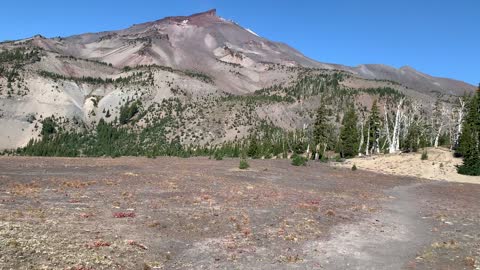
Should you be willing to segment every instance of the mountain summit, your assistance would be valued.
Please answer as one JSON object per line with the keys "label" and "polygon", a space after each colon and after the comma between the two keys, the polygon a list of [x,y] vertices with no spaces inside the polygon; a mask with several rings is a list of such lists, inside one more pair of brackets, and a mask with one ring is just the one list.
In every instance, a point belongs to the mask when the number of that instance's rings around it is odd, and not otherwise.
{"label": "mountain summit", "polygon": [[253,91],[264,85],[256,76],[248,76],[241,82],[222,72],[224,63],[239,65],[250,70],[262,69],[262,63],[273,63],[291,67],[298,66],[326,69],[335,69],[344,70],[363,77],[371,79],[391,80],[425,92],[433,91],[460,94],[466,89],[473,89],[473,86],[452,80],[442,79],[429,76],[419,76],[417,71],[412,70],[396,69],[381,65],[364,65],[357,67],[320,63],[309,58],[285,44],[270,41],[257,35],[253,31],[244,28],[233,22],[217,16],[217,10],[213,9],[208,11],[187,16],[168,17],[157,21],[134,25],[128,29],[90,34],[77,35],[72,37],[51,39],[35,38],[33,44],[41,48],[60,54],[110,63],[117,67],[158,64],[183,69],[193,69],[214,75],[222,86],[227,87],[233,92],[244,93]]}

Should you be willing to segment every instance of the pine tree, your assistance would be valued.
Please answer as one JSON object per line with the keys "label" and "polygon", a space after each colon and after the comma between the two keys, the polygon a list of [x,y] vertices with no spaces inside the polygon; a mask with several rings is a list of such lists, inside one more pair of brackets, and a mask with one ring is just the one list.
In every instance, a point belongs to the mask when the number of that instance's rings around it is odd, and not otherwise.
{"label": "pine tree", "polygon": [[340,133],[340,142],[339,149],[341,157],[346,158],[352,158],[358,155],[359,136],[357,128],[357,123],[358,119],[353,105],[351,105],[347,112],[346,112],[342,121],[343,128],[342,126]]}
{"label": "pine tree", "polygon": [[329,123],[327,116],[327,110],[323,102],[317,110],[316,115],[316,119],[314,125],[314,134],[313,132],[315,147],[315,160],[322,158],[328,146],[329,141],[330,137],[331,127]]}
{"label": "pine tree", "polygon": [[468,112],[464,123],[462,133],[460,139],[458,152],[463,156],[463,164],[457,168],[460,174],[480,176],[480,84],[475,96],[471,100],[469,104]]}
{"label": "pine tree", "polygon": [[52,134],[55,133],[56,129],[55,130],[56,125],[54,121],[51,117],[46,117],[42,122],[42,129],[41,133],[44,138],[46,138]]}
{"label": "pine tree", "polygon": [[259,147],[257,141],[257,134],[253,134],[251,137],[247,152],[247,155],[252,158],[258,158],[259,156]]}
{"label": "pine tree", "polygon": [[369,136],[369,141],[371,146],[368,150],[372,153],[379,153],[379,149],[380,127],[381,126],[380,115],[379,109],[377,104],[377,100],[375,100],[372,105],[370,115],[368,122],[369,130],[368,132]]}
{"label": "pine tree", "polygon": [[418,119],[416,116],[413,122],[408,129],[406,138],[402,145],[402,151],[407,152],[417,152],[419,148],[419,145],[421,141],[421,132],[420,127],[418,124]]}

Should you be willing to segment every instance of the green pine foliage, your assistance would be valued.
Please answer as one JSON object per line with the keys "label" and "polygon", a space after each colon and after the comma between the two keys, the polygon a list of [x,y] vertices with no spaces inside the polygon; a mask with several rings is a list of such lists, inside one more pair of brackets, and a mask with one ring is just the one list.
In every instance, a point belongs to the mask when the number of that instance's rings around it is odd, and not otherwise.
{"label": "green pine foliage", "polygon": [[215,161],[216,160],[223,160],[224,156],[224,155],[221,150],[217,150],[214,154]]}
{"label": "green pine foliage", "polygon": [[352,104],[345,114],[342,123],[343,127],[341,129],[340,133],[339,152],[342,158],[352,158],[358,155],[359,137],[359,133],[357,127],[358,118],[356,114],[355,109]]}
{"label": "green pine foliage", "polygon": [[140,108],[142,105],[140,101],[135,101],[128,103],[120,108],[120,112],[119,121],[121,125],[125,125],[126,124],[138,113]]}
{"label": "green pine foliage", "polygon": [[370,144],[369,147],[369,151],[370,153],[374,152],[374,153],[378,151],[380,147],[379,143],[381,126],[380,114],[379,109],[377,104],[377,100],[374,100],[374,101],[371,108],[370,115],[368,119],[368,127],[367,134],[369,134],[369,140]]}
{"label": "green pine foliage", "polygon": [[78,83],[86,83],[96,85],[112,84],[121,85],[125,85],[134,82],[142,82],[145,86],[147,83],[147,81],[151,83],[153,80],[150,73],[148,73],[147,79],[143,79],[145,74],[142,72],[137,72],[125,77],[120,77],[115,79],[109,78],[91,77],[87,76],[77,77],[66,76],[59,74],[42,70],[37,73],[43,77],[52,79],[55,81],[61,80],[66,81],[74,81]]}
{"label": "green pine foliage", "polygon": [[14,48],[16,49],[9,50],[5,50],[0,52],[0,64],[6,63],[13,64],[21,64],[27,62],[35,62],[40,61],[40,54],[38,50],[38,49],[33,50],[29,50],[25,48]]}
{"label": "green pine foliage", "polygon": [[257,141],[257,134],[255,134],[250,138],[247,152],[247,156],[253,158],[259,158],[261,155],[259,147]]}
{"label": "green pine foliage", "polygon": [[332,143],[332,133],[333,127],[330,122],[328,118],[327,109],[323,102],[322,102],[316,112],[316,118],[314,124],[313,136],[315,148],[312,150],[316,153],[316,158],[323,159],[326,150],[330,150]]}
{"label": "green pine foliage", "polygon": [[468,112],[466,116],[463,124],[463,128],[462,133],[460,138],[459,147],[457,151],[463,156],[463,164],[458,167],[458,173],[468,175],[480,176],[480,85],[474,97],[470,101],[468,107]]}
{"label": "green pine foliage", "polygon": [[47,118],[43,121],[42,134],[42,138],[38,140],[33,139],[28,143],[26,147],[18,149],[16,154],[32,156],[64,156],[68,157],[85,156],[97,157],[102,156],[109,156],[113,157],[126,156],[147,156],[151,157],[160,156],[188,156],[187,148],[182,147],[180,143],[176,140],[167,141],[165,134],[165,127],[170,125],[171,119],[165,118],[153,123],[139,132],[117,126],[113,123],[108,123],[101,118],[94,131],[85,131],[81,132],[73,131],[69,131],[59,128],[52,118]]}
{"label": "green pine foliage", "polygon": [[50,117],[48,117],[43,120],[42,125],[41,135],[44,137],[48,137],[52,134],[56,132],[56,125],[55,120]]}
{"label": "green pine foliage", "polygon": [[410,152],[417,152],[418,150],[422,145],[421,145],[424,140],[421,133],[421,128],[418,124],[417,119],[414,119],[408,131],[406,139],[402,142],[402,151],[407,153]]}

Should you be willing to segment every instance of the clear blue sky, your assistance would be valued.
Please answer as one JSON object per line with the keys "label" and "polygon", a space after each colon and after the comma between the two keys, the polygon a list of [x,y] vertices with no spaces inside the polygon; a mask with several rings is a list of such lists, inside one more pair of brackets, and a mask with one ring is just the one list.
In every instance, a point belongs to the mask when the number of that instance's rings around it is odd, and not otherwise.
{"label": "clear blue sky", "polygon": [[13,40],[40,34],[48,37],[65,36],[82,33],[122,29],[134,24],[154,20],[173,15],[185,15],[216,8],[220,16],[231,19],[244,26],[271,40],[285,42],[312,58],[324,62],[338,63],[352,66],[365,63],[380,63],[398,67],[409,65],[421,71],[432,75],[459,79],[477,85],[480,79],[480,0],[338,0],[333,1],[311,0],[174,0],[83,0],[79,1],[57,0],[14,0],[2,1],[0,21],[0,40]]}

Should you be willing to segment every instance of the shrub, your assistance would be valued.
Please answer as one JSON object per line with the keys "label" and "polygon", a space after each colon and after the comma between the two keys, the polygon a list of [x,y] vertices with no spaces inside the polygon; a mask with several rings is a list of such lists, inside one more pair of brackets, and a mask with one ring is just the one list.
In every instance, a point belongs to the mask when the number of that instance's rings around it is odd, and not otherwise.
{"label": "shrub", "polygon": [[242,159],[241,161],[240,159],[239,169],[240,169],[244,170],[249,168],[250,166],[246,160]]}
{"label": "shrub", "polygon": [[296,155],[293,155],[291,164],[294,166],[306,166],[307,162],[307,159],[305,157],[298,155],[294,154]]}
{"label": "shrub", "polygon": [[214,155],[215,160],[223,160],[223,153],[219,152],[221,151],[216,151]]}
{"label": "shrub", "polygon": [[427,151],[424,151],[421,156],[421,160],[428,160],[428,155]]}
{"label": "shrub", "polygon": [[357,169],[356,165],[354,164],[351,169],[352,171],[356,171]]}

